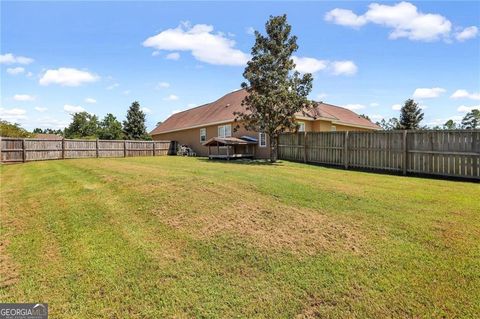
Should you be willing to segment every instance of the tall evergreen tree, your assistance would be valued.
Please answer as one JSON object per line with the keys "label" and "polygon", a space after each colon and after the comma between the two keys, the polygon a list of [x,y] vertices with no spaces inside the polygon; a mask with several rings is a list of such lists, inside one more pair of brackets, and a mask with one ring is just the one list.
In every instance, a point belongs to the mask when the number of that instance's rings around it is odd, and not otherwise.
{"label": "tall evergreen tree", "polygon": [[108,113],[101,122],[100,124],[99,137],[100,139],[111,140],[116,140],[123,139],[124,135],[122,128],[122,124],[118,121],[114,115],[110,113]]}
{"label": "tall evergreen tree", "polygon": [[123,123],[123,130],[125,135],[127,139],[132,139],[136,140],[141,139],[147,139],[148,137],[146,130],[146,126],[145,124],[146,118],[145,113],[141,110],[140,105],[137,101],[134,101],[127,112],[126,120]]}
{"label": "tall evergreen tree", "polygon": [[409,99],[405,101],[404,105],[401,109],[400,114],[399,127],[400,129],[411,130],[420,129],[420,123],[423,119],[424,115],[421,109],[419,108],[417,103],[413,99]]}
{"label": "tall evergreen tree", "polygon": [[467,129],[473,129],[480,128],[480,109],[474,109],[470,112],[468,112],[462,120],[462,128]]}
{"label": "tall evergreen tree", "polygon": [[287,22],[287,16],[271,16],[266,25],[266,36],[255,30],[255,43],[251,50],[252,58],[248,63],[243,75],[246,80],[241,86],[250,94],[241,102],[246,107],[246,112],[236,112],[237,129],[241,124],[248,130],[253,130],[266,133],[269,138],[270,150],[270,159],[273,163],[276,159],[277,145],[277,135],[286,130],[295,130],[297,125],[295,121],[295,113],[305,110],[314,105],[307,98],[312,88],[312,75],[308,73],[302,76],[294,70],[296,66],[291,56],[298,48],[296,36],[290,35],[291,27]]}
{"label": "tall evergreen tree", "polygon": [[65,130],[64,136],[67,138],[97,138],[99,127],[98,119],[96,115],[90,114],[86,112],[80,112],[73,115],[72,121],[69,125]]}

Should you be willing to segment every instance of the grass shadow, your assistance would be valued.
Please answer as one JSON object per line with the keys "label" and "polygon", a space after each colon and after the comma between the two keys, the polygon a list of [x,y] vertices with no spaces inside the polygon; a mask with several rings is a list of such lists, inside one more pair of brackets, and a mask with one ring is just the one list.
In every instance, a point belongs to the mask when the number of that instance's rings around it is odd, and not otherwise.
{"label": "grass shadow", "polygon": [[244,165],[256,165],[277,166],[283,166],[283,164],[279,161],[273,163],[268,160],[262,159],[233,159],[229,160],[221,159],[209,159],[206,157],[197,158],[199,161],[207,163],[223,163],[227,164]]}

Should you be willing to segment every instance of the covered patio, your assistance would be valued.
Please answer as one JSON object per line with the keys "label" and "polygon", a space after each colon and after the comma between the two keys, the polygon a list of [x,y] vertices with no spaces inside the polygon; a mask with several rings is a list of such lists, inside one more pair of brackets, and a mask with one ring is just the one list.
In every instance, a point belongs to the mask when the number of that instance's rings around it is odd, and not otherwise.
{"label": "covered patio", "polygon": [[[241,138],[233,137],[213,137],[202,144],[208,148],[208,155],[209,159],[226,159],[226,160],[242,158],[255,158],[255,148],[258,142],[256,139],[248,136],[242,136]],[[211,151],[216,150],[215,154]]]}

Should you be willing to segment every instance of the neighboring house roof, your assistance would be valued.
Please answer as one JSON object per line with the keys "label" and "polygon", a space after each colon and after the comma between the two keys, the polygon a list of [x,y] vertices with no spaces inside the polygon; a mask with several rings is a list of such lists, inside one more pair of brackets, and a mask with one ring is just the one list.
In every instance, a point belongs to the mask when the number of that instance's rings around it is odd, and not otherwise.
{"label": "neighboring house roof", "polygon": [[53,134],[48,134],[39,133],[35,134],[34,138],[40,139],[57,140],[62,140],[63,137],[59,135]]}
{"label": "neighboring house roof", "polygon": [[[248,94],[244,88],[227,94],[216,101],[180,112],[174,114],[156,127],[150,134],[154,135],[174,131],[210,125],[218,124],[235,120],[234,112],[240,112],[245,111],[245,107],[241,105],[242,101]],[[298,117],[311,120],[320,119],[329,120],[341,124],[365,127],[375,129],[379,129],[379,127],[368,120],[349,110],[344,108],[319,102],[316,107],[309,111],[307,115],[300,113],[297,114]]]}

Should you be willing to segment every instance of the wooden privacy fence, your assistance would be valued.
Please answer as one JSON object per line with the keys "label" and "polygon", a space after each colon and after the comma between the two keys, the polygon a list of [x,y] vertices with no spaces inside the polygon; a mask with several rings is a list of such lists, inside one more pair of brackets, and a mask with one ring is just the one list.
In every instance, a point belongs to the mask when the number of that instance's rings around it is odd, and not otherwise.
{"label": "wooden privacy fence", "polygon": [[172,141],[144,141],[122,140],[90,140],[68,139],[55,140],[39,139],[28,139],[1,137],[0,145],[1,157],[1,162],[21,162],[41,160],[84,158],[107,157],[157,156],[174,154],[176,150],[176,143]]}
{"label": "wooden privacy fence", "polygon": [[476,179],[480,179],[480,130],[448,130],[426,131],[392,131],[370,132],[324,132],[290,133],[280,134],[278,141],[278,155],[280,159],[341,166],[347,169],[351,168],[370,169],[397,172],[404,174],[410,173],[425,174]]}

